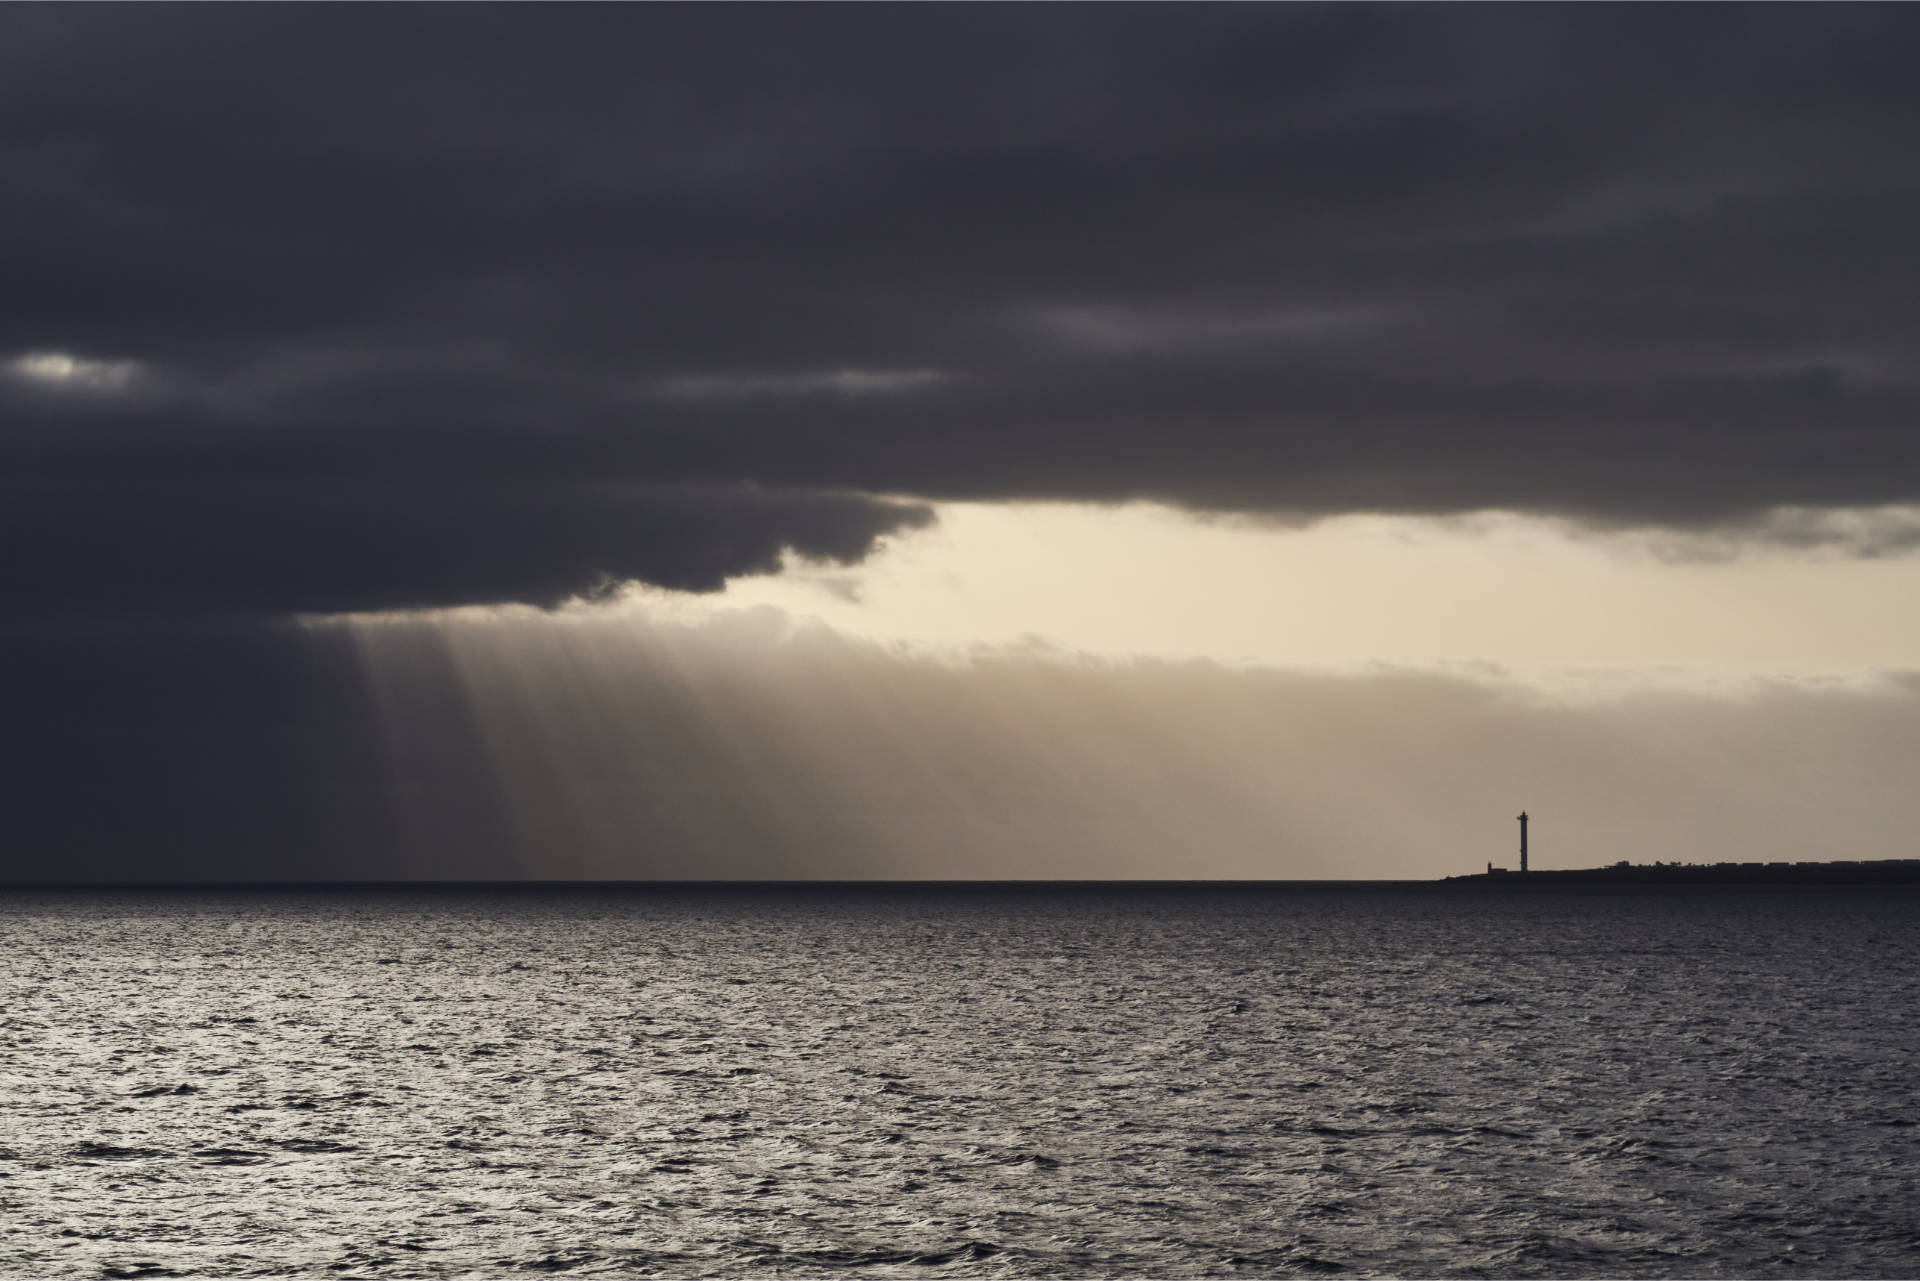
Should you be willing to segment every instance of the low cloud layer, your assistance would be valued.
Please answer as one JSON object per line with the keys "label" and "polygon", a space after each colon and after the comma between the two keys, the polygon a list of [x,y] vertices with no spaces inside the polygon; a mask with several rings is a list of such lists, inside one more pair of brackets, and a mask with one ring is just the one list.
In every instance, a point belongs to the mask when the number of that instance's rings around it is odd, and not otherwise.
{"label": "low cloud layer", "polygon": [[848,560],[925,512],[872,499],[1135,498],[1304,519],[1344,511],[1454,512],[1506,508],[1744,538],[1823,538],[1766,511],[1920,502],[1918,165],[1920,12],[1900,6],[1645,7],[1072,7],[120,8],[18,6],[0,15],[0,454],[8,616],[42,618],[119,611],[271,615],[466,601],[551,602],[615,576],[697,588],[770,564],[782,546]]}
{"label": "low cloud layer", "polygon": [[208,634],[70,636],[62,645],[0,638],[0,659],[37,664],[45,679],[15,709],[5,764],[15,789],[2,879],[661,878],[1428,878],[1512,862],[1517,812],[1530,810],[1535,866],[1586,866],[1623,859],[1693,861],[1905,857],[1919,815],[1908,775],[1920,749],[1920,682],[1889,679],[1875,686],[1773,682],[1715,695],[1627,686],[1605,697],[1559,699],[1506,680],[1392,668],[1347,675],[1155,661],[1109,662],[1053,650],[982,650],[961,661],[861,642],[763,610],[688,623],[584,615],[348,624]]}
{"label": "low cloud layer", "polygon": [[[440,608],[487,600],[547,605],[635,578],[693,592],[717,590],[728,575],[778,570],[783,548],[841,563],[863,559],[881,535],[925,524],[932,514],[922,506],[844,495],[746,486],[536,482],[453,475],[413,484],[391,477],[338,477],[325,484],[281,476],[169,477],[150,484],[54,483],[44,478],[0,480],[0,537],[23,553],[0,563],[0,592],[14,611],[71,618],[130,612],[194,617]],[[94,508],[85,521],[74,514],[81,503]]]}

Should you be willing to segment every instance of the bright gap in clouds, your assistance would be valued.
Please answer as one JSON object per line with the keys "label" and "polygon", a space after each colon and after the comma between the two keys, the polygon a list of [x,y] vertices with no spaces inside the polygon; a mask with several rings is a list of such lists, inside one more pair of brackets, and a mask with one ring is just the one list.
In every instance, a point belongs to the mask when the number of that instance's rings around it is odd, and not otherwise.
{"label": "bright gap in clouds", "polygon": [[1816,550],[1693,540],[1683,561],[1670,537],[1583,534],[1546,521],[1502,515],[1444,522],[1355,516],[1296,530],[1197,520],[1159,507],[955,506],[934,529],[902,536],[859,567],[799,565],[704,596],[643,590],[546,614],[528,607],[332,620],[350,630],[382,736],[407,874],[560,877],[1433,877],[1508,856],[1513,812],[1529,807],[1541,867],[1639,860],[1897,856],[1916,817],[1906,772],[1920,731],[1915,678],[1887,673],[1911,664],[1920,558],[1845,556],[1806,532],[1894,528],[1895,516],[1788,521]]}
{"label": "bright gap in clouds", "polygon": [[[768,605],[853,635],[945,647],[1047,642],[1099,654],[1193,657],[1281,666],[1340,667],[1377,662],[1422,666],[1492,665],[1524,678],[1706,680],[1781,675],[1852,678],[1912,666],[1920,627],[1920,555],[1852,555],[1815,535],[1847,536],[1857,525],[1905,531],[1920,526],[1920,512],[1789,514],[1777,521],[1800,545],[1714,536],[1597,533],[1539,518],[1497,513],[1450,519],[1350,515],[1299,528],[1197,518],[1159,506],[948,504],[932,528],[893,538],[875,558],[851,568],[791,562],[782,574],[734,580],[717,596],[676,603],[692,610]],[[647,591],[631,607],[658,609],[669,602]]]}
{"label": "bright gap in clouds", "polygon": [[131,361],[88,358],[58,351],[35,351],[19,355],[5,362],[6,373],[15,381],[44,388],[104,391],[119,389],[128,384],[138,372],[138,365]]}

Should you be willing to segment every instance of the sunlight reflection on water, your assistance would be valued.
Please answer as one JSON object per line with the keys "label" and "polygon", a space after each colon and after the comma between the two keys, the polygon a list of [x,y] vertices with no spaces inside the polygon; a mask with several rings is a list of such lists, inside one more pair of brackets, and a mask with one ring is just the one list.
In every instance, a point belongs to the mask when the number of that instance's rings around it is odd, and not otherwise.
{"label": "sunlight reflection on water", "polygon": [[1920,898],[1903,892],[1500,892],[1429,889],[504,892],[6,893],[0,1074],[0,1269],[31,1275],[310,1273],[422,1276],[560,1269],[642,1275],[1028,1276],[1488,1272],[1505,1275],[1894,1275],[1911,1270],[1920,1149],[1909,1082]]}

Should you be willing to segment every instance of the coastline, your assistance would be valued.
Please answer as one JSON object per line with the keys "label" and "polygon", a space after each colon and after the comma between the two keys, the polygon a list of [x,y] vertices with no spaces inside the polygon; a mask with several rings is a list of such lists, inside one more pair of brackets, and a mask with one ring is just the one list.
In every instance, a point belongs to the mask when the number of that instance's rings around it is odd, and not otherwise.
{"label": "coastline", "polygon": [[1490,867],[1487,871],[1443,878],[1441,884],[1468,885],[1639,885],[1868,884],[1920,884],[1920,859],[1718,863],[1709,864],[1671,863],[1634,864],[1625,860],[1610,866],[1573,869],[1539,869],[1524,871]]}

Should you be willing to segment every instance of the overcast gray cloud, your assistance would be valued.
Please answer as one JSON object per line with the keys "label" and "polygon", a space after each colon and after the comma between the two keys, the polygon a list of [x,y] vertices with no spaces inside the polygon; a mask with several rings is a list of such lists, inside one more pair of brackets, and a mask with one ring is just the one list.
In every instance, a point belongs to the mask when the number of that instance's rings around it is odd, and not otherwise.
{"label": "overcast gray cloud", "polygon": [[1280,6],[1069,7],[9,7],[0,20],[0,425],[8,610],[14,617],[125,609],[254,614],[491,599],[548,602],[623,575],[696,588],[772,563],[782,545],[849,560],[927,512],[866,497],[1160,499],[1192,507],[1305,516],[1352,510],[1454,512],[1493,506],[1765,537],[1767,509],[1918,501],[1920,130],[1920,13],[1904,6],[1520,7]]}

